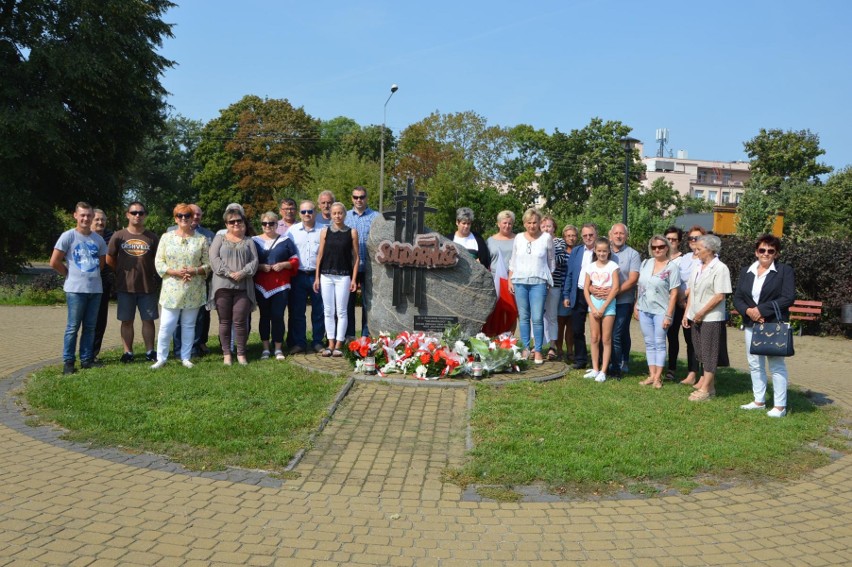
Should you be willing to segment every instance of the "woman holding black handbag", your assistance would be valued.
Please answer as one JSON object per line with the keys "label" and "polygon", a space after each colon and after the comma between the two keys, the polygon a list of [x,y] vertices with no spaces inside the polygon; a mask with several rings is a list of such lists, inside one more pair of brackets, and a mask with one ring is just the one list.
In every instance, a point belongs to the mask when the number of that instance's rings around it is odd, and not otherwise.
{"label": "woman holding black handbag", "polygon": [[795,299],[795,289],[794,272],[791,266],[775,261],[781,249],[781,240],[769,233],[758,237],[755,248],[755,254],[757,261],[742,270],[733,299],[735,308],[742,315],[745,332],[746,353],[751,375],[754,395],[754,401],[740,407],[745,410],[765,409],[765,397],[768,378],[766,370],[767,363],[772,376],[774,395],[774,407],[766,413],[770,417],[784,417],[787,413],[787,370],[784,356],[767,356],[751,354],[751,347],[753,330],[756,323],[777,322],[779,312],[782,321],[789,321],[789,309]]}

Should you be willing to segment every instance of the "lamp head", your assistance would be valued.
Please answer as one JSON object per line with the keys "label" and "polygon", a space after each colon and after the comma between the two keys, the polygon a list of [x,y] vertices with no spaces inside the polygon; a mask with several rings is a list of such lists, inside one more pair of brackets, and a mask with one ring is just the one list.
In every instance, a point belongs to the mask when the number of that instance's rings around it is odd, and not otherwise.
{"label": "lamp head", "polygon": [[391,93],[395,93],[398,89],[399,88],[397,84],[392,84],[391,87]]}
{"label": "lamp head", "polygon": [[622,136],[620,139],[622,145],[626,151],[631,151],[636,143],[640,142],[640,140],[629,136]]}

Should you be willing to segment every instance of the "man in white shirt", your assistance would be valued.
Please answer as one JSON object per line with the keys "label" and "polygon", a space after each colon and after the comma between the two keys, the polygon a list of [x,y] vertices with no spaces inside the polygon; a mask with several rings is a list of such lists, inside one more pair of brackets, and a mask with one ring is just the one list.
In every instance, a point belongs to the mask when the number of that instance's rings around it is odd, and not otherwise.
{"label": "man in white shirt", "polygon": [[319,353],[323,348],[323,339],[325,334],[323,302],[321,294],[313,290],[313,283],[315,278],[316,264],[322,227],[318,226],[315,221],[316,210],[312,201],[307,200],[300,203],[299,210],[301,221],[289,227],[287,233],[294,243],[297,249],[299,260],[298,270],[291,280],[291,287],[289,299],[289,307],[287,344],[292,355],[308,351],[306,314],[308,296],[311,300],[312,350]]}

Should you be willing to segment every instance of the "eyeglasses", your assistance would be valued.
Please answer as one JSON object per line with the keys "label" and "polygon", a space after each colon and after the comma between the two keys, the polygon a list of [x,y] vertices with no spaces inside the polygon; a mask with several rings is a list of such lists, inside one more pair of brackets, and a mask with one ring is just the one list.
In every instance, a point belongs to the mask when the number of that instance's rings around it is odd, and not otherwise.
{"label": "eyeglasses", "polygon": [[133,211],[128,211],[128,214],[130,214],[134,216],[143,216],[147,213],[144,211],[135,210]]}
{"label": "eyeglasses", "polygon": [[366,197],[366,195],[354,195],[353,194],[352,199],[357,200],[364,200]]}
{"label": "eyeglasses", "polygon": [[226,221],[228,225],[239,225],[243,224],[243,220],[241,219],[234,219]]}
{"label": "eyeglasses", "polygon": [[261,224],[263,226],[277,226],[277,222],[275,221],[262,221]]}
{"label": "eyeglasses", "polygon": [[668,248],[670,246],[666,245],[651,245],[651,249],[656,251],[659,250],[663,250]]}
{"label": "eyeglasses", "polygon": [[777,250],[764,248],[758,248],[758,253],[762,255],[774,255],[776,251]]}
{"label": "eyeglasses", "polygon": [[686,239],[690,242],[697,242],[699,238],[700,237],[691,236]]}
{"label": "eyeglasses", "polygon": [[186,220],[192,218],[193,215],[190,213],[179,213],[175,215],[175,217],[182,220]]}
{"label": "eyeglasses", "polygon": [[314,214],[314,209],[306,209],[304,210],[300,210],[300,213],[304,215],[310,215]]}
{"label": "eyeglasses", "polygon": [[595,238],[595,234],[582,234],[582,238],[585,239],[591,239]]}

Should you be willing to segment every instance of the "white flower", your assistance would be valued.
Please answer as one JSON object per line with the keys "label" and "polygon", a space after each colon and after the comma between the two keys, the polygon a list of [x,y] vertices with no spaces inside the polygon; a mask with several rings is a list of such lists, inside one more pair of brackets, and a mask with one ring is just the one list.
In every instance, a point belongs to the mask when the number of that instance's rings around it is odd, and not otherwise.
{"label": "white flower", "polygon": [[425,378],[427,374],[427,368],[423,365],[419,365],[415,370],[415,376],[418,378]]}
{"label": "white flower", "polygon": [[481,332],[477,334],[475,338],[482,341],[487,342],[490,340],[490,337],[489,337],[485,334]]}
{"label": "white flower", "polygon": [[497,349],[497,343],[495,342],[491,342],[489,343],[488,344],[488,349],[492,351]]}
{"label": "white flower", "polygon": [[461,357],[466,358],[469,354],[469,349],[463,341],[456,341],[453,351],[461,356]]}

